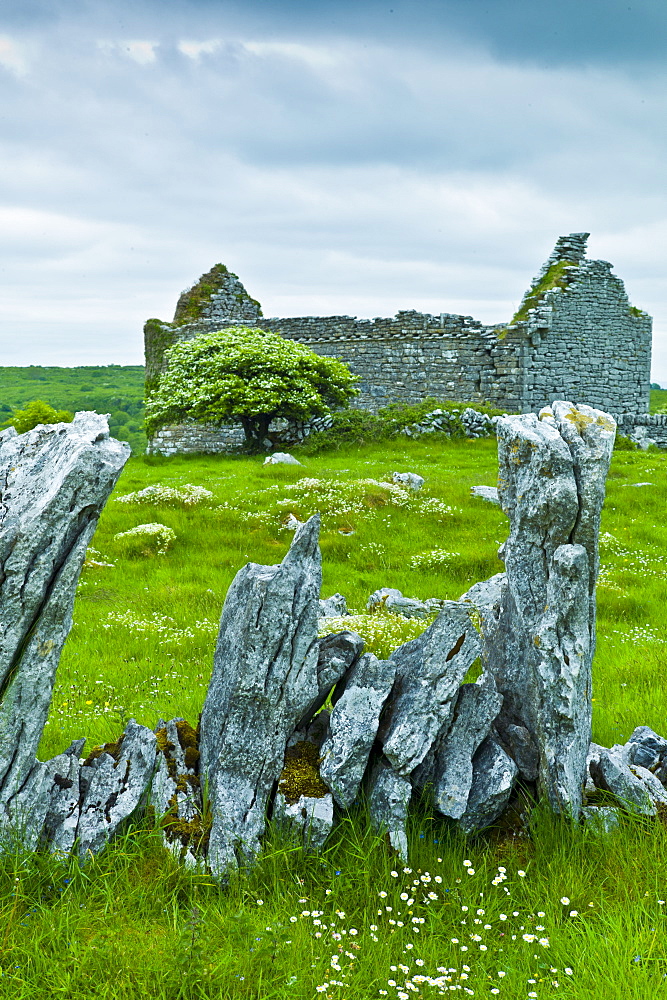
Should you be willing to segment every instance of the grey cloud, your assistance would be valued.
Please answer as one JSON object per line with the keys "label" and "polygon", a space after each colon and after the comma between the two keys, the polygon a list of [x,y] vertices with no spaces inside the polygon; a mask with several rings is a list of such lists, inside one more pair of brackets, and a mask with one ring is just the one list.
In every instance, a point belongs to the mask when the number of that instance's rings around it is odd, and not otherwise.
{"label": "grey cloud", "polygon": [[[1,308],[13,342],[2,346],[27,362],[82,357],[137,362],[141,357],[141,324],[149,314],[170,318],[178,292],[218,259],[228,263],[272,314],[340,312],[383,316],[405,307],[470,313],[487,322],[507,318],[560,233],[591,230],[591,251],[614,262],[635,303],[657,313],[658,346],[664,336],[665,196],[663,192],[665,140],[655,123],[667,117],[663,69],[576,63],[540,66],[526,57],[489,56],[496,14],[466,24],[461,4],[440,5],[459,27],[432,35],[423,12],[408,29],[383,27],[390,16],[377,5],[318,5],[263,5],[191,4],[86,5],[57,3],[14,26],[30,65],[25,76],[0,69],[1,111],[0,188],[9,207],[33,213],[9,228],[0,255]],[[193,59],[178,48],[184,40],[219,43]],[[156,43],[154,61],[141,61],[148,49],[128,50],[128,42]]]}

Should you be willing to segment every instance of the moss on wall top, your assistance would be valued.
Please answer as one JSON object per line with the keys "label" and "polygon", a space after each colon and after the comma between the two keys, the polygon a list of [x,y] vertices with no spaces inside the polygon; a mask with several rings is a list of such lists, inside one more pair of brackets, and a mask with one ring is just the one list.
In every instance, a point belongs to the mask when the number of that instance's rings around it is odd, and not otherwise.
{"label": "moss on wall top", "polygon": [[576,262],[567,259],[557,261],[535,280],[526,293],[519,308],[512,318],[509,325],[525,321],[528,317],[530,311],[539,305],[547,292],[555,288],[565,288],[572,281],[568,273],[570,268],[577,267]]}
{"label": "moss on wall top", "polygon": [[249,296],[239,281],[238,276],[229,271],[225,265],[218,263],[213,266],[210,271],[202,275],[194,286],[180,294],[173,321],[176,326],[196,322],[203,317],[206,307],[210,302],[213,295],[219,292],[231,290],[233,295],[238,302],[248,301],[255,306],[261,316],[261,308],[259,302]]}

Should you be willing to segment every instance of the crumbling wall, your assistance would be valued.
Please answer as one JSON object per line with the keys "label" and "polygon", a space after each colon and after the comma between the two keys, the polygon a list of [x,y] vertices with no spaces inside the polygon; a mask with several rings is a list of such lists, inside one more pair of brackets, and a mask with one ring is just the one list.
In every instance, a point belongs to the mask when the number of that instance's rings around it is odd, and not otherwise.
{"label": "crumbling wall", "polygon": [[646,413],[650,407],[651,317],[630,304],[623,282],[613,273],[607,261],[585,259],[587,233],[560,238],[553,253],[533,283],[534,288],[550,271],[555,285],[538,297],[525,319],[514,325],[514,331],[526,338],[526,349],[522,367],[521,410],[527,412],[538,410],[554,398],[565,396],[577,402],[586,400],[618,417],[626,413]]}
{"label": "crumbling wall", "polygon": [[[417,403],[428,397],[488,403],[512,413],[537,411],[556,396],[586,402],[617,415],[648,411],[652,319],[644,312],[631,306],[621,280],[612,273],[610,263],[586,260],[587,232],[561,237],[509,325],[486,326],[469,316],[401,311],[394,317],[362,320],[349,316],[262,318],[259,303],[250,297],[237,277],[219,264],[180,297],[173,324],[151,318],[145,326],[147,394],[157,383],[167,348],[176,342],[232,325],[258,326],[304,344],[320,355],[339,358],[361,377],[360,392],[353,405],[373,412],[395,402]],[[238,428],[185,425],[159,430],[149,448],[166,453],[227,450],[243,440]]]}

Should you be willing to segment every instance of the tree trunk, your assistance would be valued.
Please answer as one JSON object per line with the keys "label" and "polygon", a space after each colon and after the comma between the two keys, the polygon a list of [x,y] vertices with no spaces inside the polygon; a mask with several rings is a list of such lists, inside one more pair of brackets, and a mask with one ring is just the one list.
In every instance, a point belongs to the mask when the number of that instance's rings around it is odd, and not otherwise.
{"label": "tree trunk", "polygon": [[264,447],[264,440],[267,438],[269,426],[273,418],[273,414],[265,414],[255,417],[241,416],[240,421],[244,431],[246,443],[250,451],[254,453],[262,451]]}

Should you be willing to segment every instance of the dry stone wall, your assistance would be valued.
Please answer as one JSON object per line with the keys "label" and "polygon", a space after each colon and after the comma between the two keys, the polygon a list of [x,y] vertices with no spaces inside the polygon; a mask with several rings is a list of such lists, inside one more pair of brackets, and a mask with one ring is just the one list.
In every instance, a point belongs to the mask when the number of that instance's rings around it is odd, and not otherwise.
{"label": "dry stone wall", "polygon": [[[586,232],[559,238],[554,251],[530,287],[516,320],[508,325],[485,326],[469,316],[401,311],[394,317],[363,320],[348,316],[263,318],[258,303],[249,296],[236,276],[224,270],[216,272],[218,284],[207,300],[197,293],[199,285],[181,296],[173,324],[149,319],[145,328],[148,393],[159,377],[166,349],[178,341],[237,324],[254,325],[302,343],[321,355],[340,358],[361,378],[360,393],[353,405],[373,412],[394,402],[416,403],[428,397],[485,402],[510,412],[534,412],[556,397],[588,402],[621,418],[624,414],[648,412],[650,378],[651,318],[630,304],[621,280],[612,273],[609,262],[586,260]],[[183,425],[156,432],[150,450],[166,453],[227,450],[243,440],[238,429]],[[196,318],[189,318],[182,304],[196,292],[201,300]]]}
{"label": "dry stone wall", "polygon": [[[104,417],[78,413],[73,423],[38,427],[21,437],[13,429],[0,433],[0,609],[6,626],[0,646],[0,852],[39,848],[85,859],[100,852],[127,820],[151,810],[168,849],[185,864],[205,868],[218,880],[259,857],[267,819],[290,826],[305,848],[320,849],[343,810],[364,798],[373,823],[405,861],[410,860],[406,821],[413,790],[425,792],[435,811],[471,835],[495,823],[521,794],[543,795],[555,813],[603,826],[623,808],[645,817],[664,812],[667,801],[667,740],[639,726],[624,747],[605,748],[591,743],[591,664],[594,652],[599,519],[616,427],[608,413],[558,400],[540,413],[502,417],[498,423],[499,476],[496,497],[509,520],[509,536],[500,551],[506,571],[474,586],[457,601],[442,600],[437,618],[415,639],[398,647],[385,662],[363,652],[362,638],[346,630],[317,639],[322,579],[318,514],[297,528],[291,547],[279,566],[246,565],[235,577],[224,603],[210,684],[197,729],[182,719],[160,720],[152,731],[130,719],[118,739],[81,756],[86,739],[77,738],[59,755],[42,763],[35,755],[48,714],[59,656],[68,632],[79,571],[100,512],[130,451],[110,438]],[[475,684],[461,683],[478,656],[483,670]]]}

